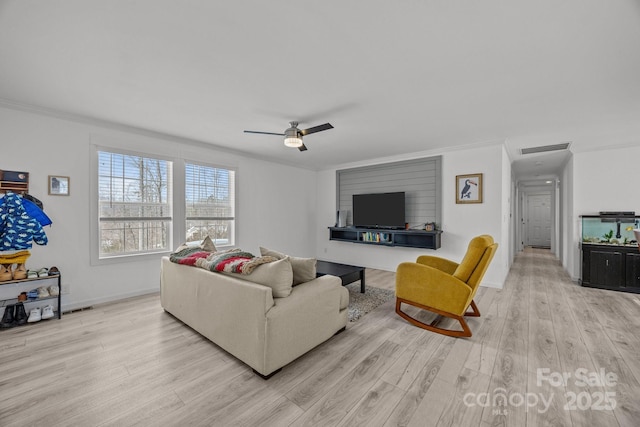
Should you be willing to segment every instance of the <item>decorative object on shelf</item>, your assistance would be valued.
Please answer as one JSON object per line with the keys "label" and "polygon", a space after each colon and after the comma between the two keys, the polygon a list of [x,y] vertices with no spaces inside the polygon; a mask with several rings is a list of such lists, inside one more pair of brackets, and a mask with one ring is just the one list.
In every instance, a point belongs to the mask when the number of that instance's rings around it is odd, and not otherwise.
{"label": "decorative object on shelf", "polygon": [[48,195],[55,195],[68,196],[70,193],[70,177],[66,176],[56,176],[48,175]]}
{"label": "decorative object on shelf", "polygon": [[337,213],[336,227],[338,227],[342,228],[347,226],[347,221],[348,211],[346,210],[338,210]]}
{"label": "decorative object on shelf", "polygon": [[433,222],[429,223],[426,223],[425,226],[425,231],[434,231],[436,228],[436,224]]}
{"label": "decorative object on shelf", "polygon": [[458,175],[456,177],[456,203],[460,204],[483,203],[483,190],[482,185],[483,173],[476,173],[478,174]]}
{"label": "decorative object on shelf", "polygon": [[23,194],[29,191],[29,172],[7,171],[0,170],[0,193],[3,193],[11,191]]}

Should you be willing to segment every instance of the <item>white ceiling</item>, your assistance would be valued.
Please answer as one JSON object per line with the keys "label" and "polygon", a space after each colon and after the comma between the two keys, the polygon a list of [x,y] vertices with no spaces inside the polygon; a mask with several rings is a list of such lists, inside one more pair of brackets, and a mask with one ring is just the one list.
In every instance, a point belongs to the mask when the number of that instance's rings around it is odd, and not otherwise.
{"label": "white ceiling", "polygon": [[[0,0],[0,100],[118,123],[231,148],[262,157],[319,170],[337,164],[406,153],[444,150],[456,146],[505,143],[520,180],[555,174],[564,160],[555,155],[520,157],[519,148],[572,141],[572,152],[640,142],[640,3],[636,0],[429,0],[309,1],[103,0]],[[243,129],[283,132],[290,120],[299,120],[301,129],[330,121],[336,128],[304,138],[309,152],[284,147],[279,136],[243,134]]]}

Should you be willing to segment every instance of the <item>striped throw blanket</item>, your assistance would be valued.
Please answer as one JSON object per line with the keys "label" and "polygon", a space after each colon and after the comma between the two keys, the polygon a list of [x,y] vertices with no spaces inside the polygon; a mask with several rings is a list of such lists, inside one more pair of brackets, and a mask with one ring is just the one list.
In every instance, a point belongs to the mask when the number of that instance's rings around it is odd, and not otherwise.
{"label": "striped throw blanket", "polygon": [[205,251],[198,247],[194,248],[187,248],[174,253],[170,254],[170,261],[176,263],[186,265],[195,266],[196,260],[199,259],[208,257],[212,253]]}
{"label": "striped throw blanket", "polygon": [[236,273],[244,275],[250,274],[257,266],[278,260],[276,258],[268,256],[256,257],[250,253],[238,249],[229,252],[213,253],[208,257],[197,259],[195,265],[202,268],[215,272]]}

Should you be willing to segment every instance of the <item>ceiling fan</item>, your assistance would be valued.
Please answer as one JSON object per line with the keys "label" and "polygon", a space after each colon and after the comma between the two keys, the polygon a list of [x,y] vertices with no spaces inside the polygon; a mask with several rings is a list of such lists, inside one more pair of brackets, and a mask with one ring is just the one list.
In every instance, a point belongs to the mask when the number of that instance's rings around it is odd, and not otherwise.
{"label": "ceiling fan", "polygon": [[331,129],[334,127],[329,123],[327,123],[302,130],[298,129],[298,122],[292,121],[289,128],[283,133],[279,133],[256,131],[244,130],[245,133],[263,134],[285,136],[284,143],[287,147],[297,148],[301,151],[306,151],[307,147],[302,143],[302,137],[311,134]]}

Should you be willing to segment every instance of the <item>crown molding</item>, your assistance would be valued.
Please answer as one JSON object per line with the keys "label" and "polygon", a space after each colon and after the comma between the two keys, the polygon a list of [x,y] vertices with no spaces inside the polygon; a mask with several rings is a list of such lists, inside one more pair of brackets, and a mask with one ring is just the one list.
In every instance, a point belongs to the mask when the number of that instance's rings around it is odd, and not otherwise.
{"label": "crown molding", "polygon": [[300,165],[274,158],[257,155],[249,152],[238,150],[208,142],[134,126],[61,110],[18,102],[4,98],[0,98],[0,107],[40,115],[102,128],[117,131],[129,133],[163,140],[171,142],[177,142],[188,145],[222,152],[256,160],[279,164],[305,170],[315,170],[302,167]]}

